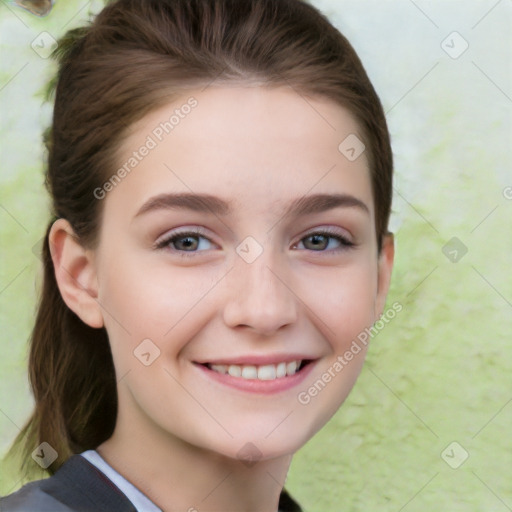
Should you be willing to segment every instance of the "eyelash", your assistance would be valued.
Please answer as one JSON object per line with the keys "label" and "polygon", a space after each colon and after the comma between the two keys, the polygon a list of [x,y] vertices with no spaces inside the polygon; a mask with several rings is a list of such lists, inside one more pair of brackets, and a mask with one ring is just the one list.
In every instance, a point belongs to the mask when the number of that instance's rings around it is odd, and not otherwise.
{"label": "eyelash", "polygon": [[[317,251],[306,249],[310,252],[317,253],[336,254],[354,247],[355,244],[339,233],[326,228],[316,231],[314,231],[301,238],[294,247],[304,240],[314,236],[323,236],[328,238],[337,240],[341,246],[335,249]],[[173,233],[155,244],[155,249],[165,250],[170,244],[182,239],[189,237],[195,237],[204,238],[212,243],[213,243],[201,229],[196,229]],[[180,257],[193,257],[198,252],[204,252],[202,251],[184,251],[176,249],[171,249],[171,251],[180,254]]]}
{"label": "eyelash", "polygon": [[356,245],[346,237],[335,231],[326,228],[311,232],[299,240],[299,243],[306,239],[315,236],[323,236],[327,238],[334,239],[340,243],[340,247],[334,249],[317,251],[309,250],[311,252],[325,253],[332,254],[336,254],[340,252],[354,247]]}

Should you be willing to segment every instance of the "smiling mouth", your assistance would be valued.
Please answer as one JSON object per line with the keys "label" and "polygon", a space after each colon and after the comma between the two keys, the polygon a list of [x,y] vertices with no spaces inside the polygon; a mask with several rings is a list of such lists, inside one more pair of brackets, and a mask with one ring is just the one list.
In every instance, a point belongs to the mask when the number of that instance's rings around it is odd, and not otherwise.
{"label": "smiling mouth", "polygon": [[312,362],[311,360],[297,360],[288,362],[282,362],[275,364],[259,365],[215,364],[207,363],[202,365],[215,372],[224,375],[229,375],[233,377],[248,380],[252,380],[269,381],[289,377],[294,375],[301,371],[305,366]]}

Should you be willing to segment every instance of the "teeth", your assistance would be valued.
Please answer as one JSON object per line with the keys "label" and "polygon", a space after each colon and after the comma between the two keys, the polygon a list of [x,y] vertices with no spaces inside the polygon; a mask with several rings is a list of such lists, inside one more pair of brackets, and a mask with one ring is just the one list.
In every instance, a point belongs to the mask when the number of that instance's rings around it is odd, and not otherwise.
{"label": "teeth", "polygon": [[292,375],[295,373],[298,366],[298,365],[296,361],[292,361],[292,362],[287,363],[286,367],[287,373],[288,375]]}
{"label": "teeth", "polygon": [[282,362],[276,365],[265,365],[261,366],[247,365],[231,365],[213,364],[207,366],[214,371],[221,374],[228,374],[234,377],[238,377],[251,380],[274,380],[277,378],[294,375],[300,367],[301,360],[288,362],[289,363]]}
{"label": "teeth", "polygon": [[256,367],[257,366],[243,366],[242,369],[242,378],[247,379],[254,379],[258,378],[258,371]]}
{"label": "teeth", "polygon": [[258,367],[257,376],[258,380],[274,380],[276,377],[277,371],[275,366],[273,365],[265,365],[267,366],[262,366]]}
{"label": "teeth", "polygon": [[240,366],[234,365],[230,365],[228,369],[229,376],[230,375],[234,377],[241,377],[242,375],[242,369]]}
{"label": "teeth", "polygon": [[286,376],[287,371],[286,370],[286,363],[282,362],[284,363],[279,363],[277,366],[276,373],[276,377],[279,378]]}
{"label": "teeth", "polygon": [[228,371],[226,366],[224,365],[211,365],[211,367],[210,368],[215,371],[222,374],[226,374],[227,372]]}

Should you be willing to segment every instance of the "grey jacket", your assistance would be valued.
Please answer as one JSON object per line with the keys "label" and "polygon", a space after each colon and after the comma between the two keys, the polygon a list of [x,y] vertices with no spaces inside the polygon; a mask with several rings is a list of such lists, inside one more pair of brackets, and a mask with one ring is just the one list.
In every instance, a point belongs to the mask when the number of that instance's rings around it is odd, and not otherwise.
{"label": "grey jacket", "polygon": [[[124,494],[99,470],[80,455],[74,455],[67,460],[54,475],[49,478],[29,483],[16,492],[0,499],[0,512],[137,512],[137,510]],[[301,512],[300,508],[284,489],[280,496],[279,512]]]}

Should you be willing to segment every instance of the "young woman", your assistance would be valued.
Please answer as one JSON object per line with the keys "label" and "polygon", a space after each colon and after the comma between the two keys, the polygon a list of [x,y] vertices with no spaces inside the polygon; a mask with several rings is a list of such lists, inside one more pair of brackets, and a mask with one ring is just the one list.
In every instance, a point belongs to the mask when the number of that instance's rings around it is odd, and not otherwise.
{"label": "young woman", "polygon": [[293,454],[325,424],[346,398],[360,372],[367,346],[358,335],[373,324],[383,312],[393,261],[393,240],[387,229],[392,193],[392,158],[386,122],[379,100],[352,46],[315,8],[300,0],[120,0],[109,3],[90,26],[69,32],[60,43],[53,125],[48,140],[49,155],[47,182],[54,210],[44,245],[44,285],[31,342],[30,375],[36,410],[16,443],[25,447],[27,464],[37,462],[51,474],[0,500],[1,510],[102,511],[226,511],[270,512],[301,510],[282,488]]}

